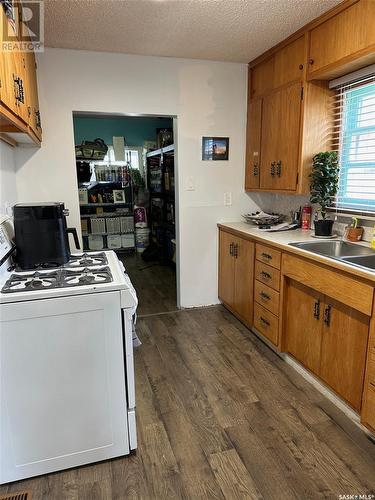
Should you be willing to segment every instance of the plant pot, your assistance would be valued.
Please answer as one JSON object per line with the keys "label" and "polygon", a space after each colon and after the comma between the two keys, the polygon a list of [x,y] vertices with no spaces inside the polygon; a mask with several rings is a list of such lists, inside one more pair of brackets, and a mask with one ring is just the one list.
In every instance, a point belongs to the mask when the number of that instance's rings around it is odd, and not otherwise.
{"label": "plant pot", "polygon": [[332,234],[332,230],[334,222],[333,220],[316,220],[318,221],[314,221],[315,233],[316,236],[331,236]]}
{"label": "plant pot", "polygon": [[364,230],[362,227],[359,227],[355,228],[347,228],[346,232],[346,236],[347,240],[354,242],[360,241],[362,237]]}

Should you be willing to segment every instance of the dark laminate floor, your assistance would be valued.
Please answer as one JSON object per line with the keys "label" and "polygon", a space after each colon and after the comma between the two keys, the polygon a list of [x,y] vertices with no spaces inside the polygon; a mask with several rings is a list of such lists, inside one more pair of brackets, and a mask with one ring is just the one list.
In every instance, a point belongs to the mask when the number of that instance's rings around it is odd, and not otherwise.
{"label": "dark laminate floor", "polygon": [[126,254],[120,257],[124,264],[137,293],[139,301],[138,311],[138,315],[145,315],[173,311],[177,311],[176,298],[176,276],[175,269],[170,266],[165,265],[163,266],[157,263],[148,263],[144,262],[139,254]]}
{"label": "dark laminate floor", "polygon": [[337,498],[341,494],[375,494],[375,445],[335,407],[256,338],[224,309],[219,306],[146,317],[139,321],[138,329],[143,345],[136,350],[137,412],[139,447],[137,453],[131,456],[55,474],[11,485],[10,490],[32,488],[35,500],[183,499],[237,499],[258,498],[267,500]]}

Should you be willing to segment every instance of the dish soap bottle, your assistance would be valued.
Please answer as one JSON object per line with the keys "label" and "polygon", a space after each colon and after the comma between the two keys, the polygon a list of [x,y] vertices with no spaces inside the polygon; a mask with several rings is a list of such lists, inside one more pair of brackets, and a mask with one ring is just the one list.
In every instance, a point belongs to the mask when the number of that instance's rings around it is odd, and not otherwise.
{"label": "dish soap bottle", "polygon": [[374,225],[373,232],[371,242],[371,248],[375,250],[375,227]]}

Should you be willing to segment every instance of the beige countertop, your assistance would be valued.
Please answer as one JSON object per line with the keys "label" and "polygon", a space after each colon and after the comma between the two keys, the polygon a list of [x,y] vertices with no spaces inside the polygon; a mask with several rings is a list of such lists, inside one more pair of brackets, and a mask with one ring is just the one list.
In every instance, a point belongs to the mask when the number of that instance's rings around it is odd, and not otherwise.
{"label": "beige countertop", "polygon": [[[280,232],[266,232],[259,229],[244,222],[221,222],[218,226],[240,236],[259,241],[263,243],[278,247],[282,250],[314,260],[340,270],[347,272],[360,278],[366,279],[375,283],[375,271],[364,269],[308,251],[288,245],[291,243],[320,241],[312,237],[313,231],[300,229]],[[370,247],[368,242],[354,243],[363,246]]]}

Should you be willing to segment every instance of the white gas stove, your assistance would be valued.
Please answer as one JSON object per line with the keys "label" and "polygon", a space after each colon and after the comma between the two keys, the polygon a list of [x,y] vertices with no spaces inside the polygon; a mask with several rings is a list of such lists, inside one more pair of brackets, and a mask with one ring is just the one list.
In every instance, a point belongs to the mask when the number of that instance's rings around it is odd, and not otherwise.
{"label": "white gas stove", "polygon": [[112,251],[74,254],[68,263],[61,267],[23,271],[13,267],[9,254],[11,246],[4,227],[0,224],[0,362],[1,370],[0,393],[0,483],[4,483],[128,454],[136,445],[135,400],[133,346],[133,323],[137,305],[136,294],[123,265]]}

